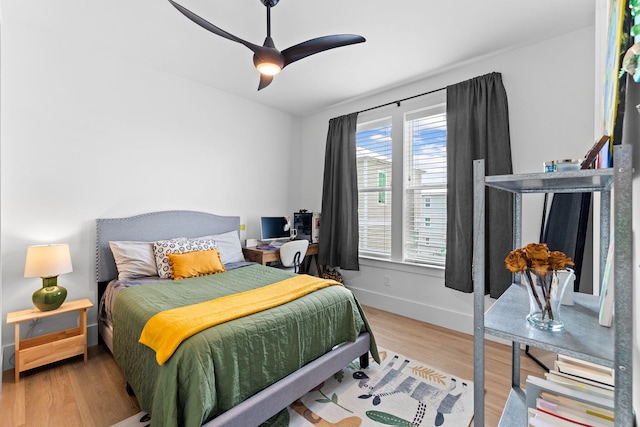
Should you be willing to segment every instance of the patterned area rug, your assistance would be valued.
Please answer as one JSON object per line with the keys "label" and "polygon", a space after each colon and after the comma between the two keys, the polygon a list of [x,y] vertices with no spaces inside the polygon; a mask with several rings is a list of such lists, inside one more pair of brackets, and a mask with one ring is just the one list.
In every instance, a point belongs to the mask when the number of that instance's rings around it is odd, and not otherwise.
{"label": "patterned area rug", "polygon": [[[455,427],[468,426],[473,417],[473,383],[436,370],[423,363],[414,361],[392,351],[380,349],[382,361],[381,366],[373,361],[368,368],[361,370],[357,361],[353,362],[297,401],[288,408],[288,414],[284,414],[273,425],[286,425],[290,427],[331,426],[351,427],[364,426],[451,426]],[[113,426],[122,427],[149,426],[149,419],[139,420],[145,416],[143,412]]]}

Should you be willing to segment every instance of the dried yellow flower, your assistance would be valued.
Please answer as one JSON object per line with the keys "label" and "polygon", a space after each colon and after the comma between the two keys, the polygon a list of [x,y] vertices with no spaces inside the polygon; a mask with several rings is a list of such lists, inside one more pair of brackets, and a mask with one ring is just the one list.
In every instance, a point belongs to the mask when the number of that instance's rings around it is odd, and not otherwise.
{"label": "dried yellow flower", "polygon": [[544,274],[549,271],[563,270],[568,266],[573,266],[574,262],[561,251],[550,251],[545,243],[530,243],[525,247],[511,251],[505,260],[505,267],[510,271],[516,273],[529,269],[535,274]]}
{"label": "dried yellow flower", "polygon": [[549,264],[551,270],[564,270],[568,264],[573,267],[574,263],[569,256],[568,258],[563,252],[559,251],[552,251],[549,256]]}
{"label": "dried yellow flower", "polygon": [[520,272],[524,271],[527,267],[527,263],[526,254],[523,249],[518,249],[513,251],[509,254],[505,260],[505,265],[507,269],[514,273]]}
{"label": "dried yellow flower", "polygon": [[544,243],[539,244],[535,243],[529,243],[525,249],[527,258],[531,261],[532,265],[542,266],[548,263],[549,254],[549,250],[546,244]]}

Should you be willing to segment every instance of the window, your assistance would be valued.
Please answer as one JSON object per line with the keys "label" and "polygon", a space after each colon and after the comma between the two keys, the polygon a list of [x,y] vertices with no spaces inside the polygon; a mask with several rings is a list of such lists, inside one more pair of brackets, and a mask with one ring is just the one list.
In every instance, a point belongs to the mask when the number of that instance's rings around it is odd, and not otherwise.
{"label": "window", "polygon": [[444,266],[446,250],[446,115],[444,101],[446,93],[442,92],[435,96],[395,108],[389,113],[372,111],[359,116],[356,141],[358,174],[360,250],[361,256],[435,266]]}
{"label": "window", "polygon": [[359,197],[359,218],[360,252],[374,256],[388,258],[391,254],[391,204],[385,202],[391,199],[391,177],[392,167],[391,122],[389,117],[381,120],[359,125],[356,140],[356,150]]}
{"label": "window", "polygon": [[444,266],[446,250],[446,113],[443,105],[405,114],[404,126],[405,134],[404,140],[406,156],[405,165],[405,190],[404,205],[405,225],[404,256],[405,261]]}

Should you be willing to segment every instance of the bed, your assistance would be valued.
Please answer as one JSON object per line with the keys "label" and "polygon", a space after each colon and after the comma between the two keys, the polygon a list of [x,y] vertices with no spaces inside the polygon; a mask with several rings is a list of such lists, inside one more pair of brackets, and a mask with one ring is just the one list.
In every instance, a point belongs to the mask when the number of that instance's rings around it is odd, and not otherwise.
{"label": "bed", "polygon": [[[220,298],[290,279],[297,280],[292,273],[243,261],[238,255],[240,218],[190,211],[162,211],[124,218],[97,219],[96,266],[100,306],[98,323],[100,335],[122,370],[129,388],[137,397],[142,409],[152,414],[153,425],[257,426],[279,413],[298,398],[355,359],[360,358],[361,365],[368,365],[369,351],[377,359],[377,351],[364,314],[351,292],[340,286],[329,286],[282,305],[207,328],[184,340],[161,366],[154,350],[138,342],[145,324],[157,313],[212,299]],[[216,237],[225,272],[175,281],[153,277],[118,277],[130,268],[123,263],[120,243],[124,246],[175,239],[202,244],[204,238]],[[136,263],[132,270],[143,271]]]}

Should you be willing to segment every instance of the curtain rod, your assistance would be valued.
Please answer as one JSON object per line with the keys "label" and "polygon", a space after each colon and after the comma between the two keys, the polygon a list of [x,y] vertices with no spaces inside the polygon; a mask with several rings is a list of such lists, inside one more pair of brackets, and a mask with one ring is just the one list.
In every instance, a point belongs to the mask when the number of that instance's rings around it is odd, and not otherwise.
{"label": "curtain rod", "polygon": [[446,87],[445,87],[433,90],[423,93],[415,95],[405,98],[391,102],[372,107],[362,110],[355,112],[358,113],[358,114],[376,109],[395,104],[399,107],[401,102],[402,102],[430,94],[446,89]]}

